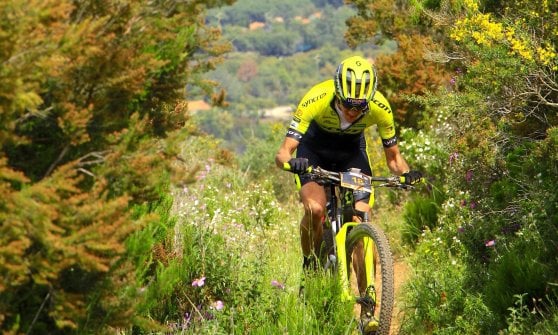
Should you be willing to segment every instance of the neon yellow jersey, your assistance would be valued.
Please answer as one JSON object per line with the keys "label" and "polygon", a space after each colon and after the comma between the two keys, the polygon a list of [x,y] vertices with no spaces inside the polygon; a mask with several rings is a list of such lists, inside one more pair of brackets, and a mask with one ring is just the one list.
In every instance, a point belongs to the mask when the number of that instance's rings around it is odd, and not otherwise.
{"label": "neon yellow jersey", "polygon": [[300,102],[289,126],[287,137],[317,145],[323,146],[332,142],[336,146],[357,143],[366,128],[376,125],[384,147],[394,146],[398,142],[395,133],[394,120],[392,111],[388,101],[380,92],[376,91],[372,99],[369,103],[369,111],[345,129],[341,129],[341,120],[334,107],[335,88],[333,80],[327,80],[316,85],[309,90]]}

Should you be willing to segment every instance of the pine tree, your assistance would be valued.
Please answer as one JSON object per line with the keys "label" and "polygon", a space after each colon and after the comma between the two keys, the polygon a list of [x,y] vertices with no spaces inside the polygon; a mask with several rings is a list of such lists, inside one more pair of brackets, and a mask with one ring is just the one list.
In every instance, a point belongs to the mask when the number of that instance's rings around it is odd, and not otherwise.
{"label": "pine tree", "polygon": [[187,125],[188,113],[183,90],[197,84],[211,94],[213,86],[198,79],[201,73],[213,68],[229,45],[219,41],[219,30],[205,26],[203,16],[207,8],[232,3],[228,0],[176,2],[170,1],[101,1],[33,0],[25,2],[10,0],[0,3],[0,210],[0,328],[5,334],[28,333],[104,332],[111,327],[127,326],[138,321],[134,311],[134,301],[137,297],[134,268],[125,246],[126,238],[152,220],[158,220],[155,215],[131,215],[133,206],[157,201],[168,188],[171,178],[186,181],[194,168],[179,160],[178,144],[195,130]]}

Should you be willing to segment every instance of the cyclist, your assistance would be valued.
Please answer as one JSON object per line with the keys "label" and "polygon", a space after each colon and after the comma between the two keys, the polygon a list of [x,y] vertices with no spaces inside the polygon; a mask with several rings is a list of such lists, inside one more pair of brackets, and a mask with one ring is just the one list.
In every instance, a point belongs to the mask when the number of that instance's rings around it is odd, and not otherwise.
{"label": "cyclist", "polygon": [[[376,125],[383,144],[387,165],[392,173],[404,176],[406,184],[415,184],[422,178],[422,172],[411,170],[399,151],[395,131],[393,114],[389,103],[382,93],[376,91],[377,79],[374,67],[368,60],[359,56],[352,56],[342,61],[334,74],[334,78],[317,84],[308,91],[300,102],[295,112],[285,137],[275,157],[276,163],[281,169],[286,161],[290,164],[292,173],[301,174],[310,166],[319,166],[329,170],[342,171],[352,168],[359,168],[363,172],[371,176],[370,160],[366,150],[367,142],[364,132],[368,127]],[[322,233],[322,224],[326,209],[326,196],[324,188],[300,174],[300,195],[305,211],[300,224],[300,233],[304,270],[316,266],[316,255],[321,243]],[[357,214],[364,220],[370,212],[371,195],[365,192],[355,192]],[[296,149],[296,157],[291,157]]]}

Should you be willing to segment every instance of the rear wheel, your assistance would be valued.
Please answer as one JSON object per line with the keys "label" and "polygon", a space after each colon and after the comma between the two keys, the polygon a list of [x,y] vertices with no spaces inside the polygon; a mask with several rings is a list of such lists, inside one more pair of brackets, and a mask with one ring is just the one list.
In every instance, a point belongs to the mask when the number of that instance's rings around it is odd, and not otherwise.
{"label": "rear wheel", "polygon": [[[348,235],[346,243],[347,257],[347,264],[352,267],[347,273],[355,295],[359,296],[358,300],[361,310],[361,333],[366,334],[389,335],[394,301],[394,279],[392,255],[386,235],[377,224],[361,223],[352,228]],[[374,323],[371,319],[377,321],[377,325]]]}

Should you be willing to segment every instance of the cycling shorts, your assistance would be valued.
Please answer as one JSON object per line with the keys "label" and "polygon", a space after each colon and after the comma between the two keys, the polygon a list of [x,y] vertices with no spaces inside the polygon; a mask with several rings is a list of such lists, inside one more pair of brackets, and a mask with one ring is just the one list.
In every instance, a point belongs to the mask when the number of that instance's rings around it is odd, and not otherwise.
{"label": "cycling shorts", "polygon": [[[346,171],[351,168],[357,168],[367,175],[372,175],[368,156],[366,152],[366,146],[364,136],[361,136],[360,143],[349,147],[340,148],[319,146],[303,141],[298,145],[297,150],[296,157],[307,158],[310,166],[318,166],[327,170],[334,171]],[[363,191],[354,191],[355,201],[366,201],[370,204],[371,194]],[[301,186],[311,181],[307,176],[300,175],[300,184]]]}

